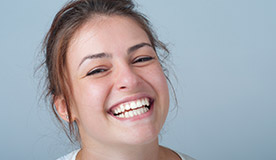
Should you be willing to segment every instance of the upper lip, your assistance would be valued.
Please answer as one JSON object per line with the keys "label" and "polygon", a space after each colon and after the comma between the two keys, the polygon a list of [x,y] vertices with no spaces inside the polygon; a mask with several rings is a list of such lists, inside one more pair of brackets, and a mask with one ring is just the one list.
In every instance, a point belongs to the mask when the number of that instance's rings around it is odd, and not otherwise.
{"label": "upper lip", "polygon": [[126,97],[117,102],[109,108],[108,107],[108,112],[109,112],[115,107],[116,107],[121,104],[132,101],[137,100],[143,98],[149,98],[151,102],[153,99],[151,96],[144,94],[140,94],[138,95]]}

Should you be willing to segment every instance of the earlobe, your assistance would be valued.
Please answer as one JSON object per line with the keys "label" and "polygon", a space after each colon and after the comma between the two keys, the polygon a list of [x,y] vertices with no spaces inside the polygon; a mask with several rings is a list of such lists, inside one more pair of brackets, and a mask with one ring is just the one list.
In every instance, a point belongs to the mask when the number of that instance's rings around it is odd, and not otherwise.
{"label": "earlobe", "polygon": [[68,122],[69,122],[68,112],[67,110],[67,106],[65,100],[62,96],[58,96],[60,97],[56,97],[54,100],[54,104],[57,112],[60,117],[64,120]]}

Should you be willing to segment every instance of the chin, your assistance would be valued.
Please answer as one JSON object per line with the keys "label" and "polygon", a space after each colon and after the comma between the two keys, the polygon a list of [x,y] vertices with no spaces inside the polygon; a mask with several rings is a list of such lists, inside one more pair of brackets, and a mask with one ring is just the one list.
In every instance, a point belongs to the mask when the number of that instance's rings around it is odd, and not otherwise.
{"label": "chin", "polygon": [[135,128],[137,129],[130,130],[127,134],[124,134],[123,139],[124,143],[131,145],[142,145],[151,143],[157,140],[160,130],[155,128],[149,127],[143,126],[145,127],[143,127],[139,129]]}

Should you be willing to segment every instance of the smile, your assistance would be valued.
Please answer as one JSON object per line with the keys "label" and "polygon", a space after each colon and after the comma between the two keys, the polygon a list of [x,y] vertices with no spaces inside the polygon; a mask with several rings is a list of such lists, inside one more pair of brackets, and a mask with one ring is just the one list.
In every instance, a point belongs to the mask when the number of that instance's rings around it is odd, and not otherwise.
{"label": "smile", "polygon": [[149,98],[142,98],[137,100],[128,102],[121,104],[117,107],[116,107],[111,110],[111,114],[119,118],[130,118],[132,117],[141,115],[147,113],[150,109],[151,103]]}

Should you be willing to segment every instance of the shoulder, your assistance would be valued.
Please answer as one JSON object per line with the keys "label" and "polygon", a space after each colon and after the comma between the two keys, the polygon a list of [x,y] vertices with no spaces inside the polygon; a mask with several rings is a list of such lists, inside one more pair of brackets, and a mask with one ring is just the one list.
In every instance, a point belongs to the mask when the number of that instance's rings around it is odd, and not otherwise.
{"label": "shoulder", "polygon": [[195,159],[187,155],[177,151],[171,149],[163,146],[161,146],[161,149],[163,149],[163,152],[167,152],[164,154],[166,154],[166,158],[167,160],[169,156],[170,159],[178,159],[180,158],[182,160],[195,160]]}
{"label": "shoulder", "polygon": [[73,151],[70,153],[64,156],[57,159],[58,160],[75,160],[76,158],[76,156],[79,151],[79,149],[74,151]]}
{"label": "shoulder", "polygon": [[195,159],[185,154],[175,151],[174,152],[178,154],[179,157],[183,160],[195,160]]}

